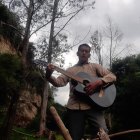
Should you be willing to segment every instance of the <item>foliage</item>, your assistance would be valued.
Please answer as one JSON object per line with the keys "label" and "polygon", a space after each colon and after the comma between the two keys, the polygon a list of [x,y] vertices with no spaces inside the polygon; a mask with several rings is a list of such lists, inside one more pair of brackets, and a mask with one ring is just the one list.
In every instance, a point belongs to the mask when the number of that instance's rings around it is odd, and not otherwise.
{"label": "foliage", "polygon": [[[12,131],[12,133],[11,140],[17,140],[21,139],[32,140],[47,140],[46,136],[39,137],[35,137],[35,134],[33,130],[32,131],[28,129],[15,127]],[[64,140],[63,136],[58,133],[54,133],[55,137],[56,140]]]}
{"label": "foliage", "polygon": [[30,16],[31,16],[29,20],[31,20],[31,24],[30,22],[31,28],[31,33],[29,33],[30,35],[34,33],[46,25],[50,22],[50,18],[52,10],[53,5],[53,1],[51,0],[45,1],[47,0],[40,0],[30,1],[32,0],[26,1],[16,0],[10,1],[12,0],[7,0],[8,8],[15,13],[16,13],[20,16],[19,20],[20,24],[22,24],[25,29],[26,27],[26,22],[29,22],[27,21],[26,21],[29,15]]}
{"label": "foliage", "polygon": [[35,137],[35,133],[32,131],[28,129],[16,127],[14,127],[12,131],[11,140],[17,140],[21,139],[32,140],[45,140],[46,138],[45,137],[41,137],[37,138]]}
{"label": "foliage", "polygon": [[139,120],[140,116],[138,108],[140,108],[140,101],[139,103],[140,97],[140,85],[139,87],[140,79],[140,55],[135,56],[135,55],[133,56],[129,56],[123,59],[119,59],[114,62],[112,68],[113,71],[116,72],[118,79],[116,83],[117,91],[117,97],[115,102],[111,110],[111,111],[113,115],[113,130],[118,130],[135,129],[140,128],[140,124]]}
{"label": "foliage", "polygon": [[1,21],[0,28],[0,35],[4,37],[7,41],[8,39],[12,45],[16,48],[17,48],[21,40],[21,35],[18,34],[22,31],[20,30],[22,30],[20,25],[18,21],[19,21],[19,20],[18,16],[14,13],[10,12],[6,6],[1,4],[0,5],[0,23]]}
{"label": "foliage", "polygon": [[8,103],[7,100],[11,98],[10,97],[14,94],[12,93],[18,91],[19,87],[20,88],[22,81],[22,70],[21,63],[19,57],[18,57],[15,55],[5,54],[1,54],[0,57],[0,104],[2,105]]}
{"label": "foliage", "polygon": [[[67,53],[71,48],[71,46],[67,44],[68,40],[66,35],[59,34],[56,38],[55,37],[53,43],[52,48],[53,52],[52,53],[52,59],[53,59],[52,61],[56,63],[57,62],[61,63],[62,64],[64,63],[64,59],[62,54]],[[49,48],[48,43],[46,37],[45,37],[41,39],[40,40],[40,41],[37,46],[39,48],[38,52],[37,49],[35,53],[38,54],[39,54],[40,52],[41,56],[37,56],[45,59],[47,59],[48,53],[48,46]]]}
{"label": "foliage", "polygon": [[39,131],[39,127],[40,117],[39,113],[38,113],[31,123],[27,126],[25,130],[28,132],[35,132]]}

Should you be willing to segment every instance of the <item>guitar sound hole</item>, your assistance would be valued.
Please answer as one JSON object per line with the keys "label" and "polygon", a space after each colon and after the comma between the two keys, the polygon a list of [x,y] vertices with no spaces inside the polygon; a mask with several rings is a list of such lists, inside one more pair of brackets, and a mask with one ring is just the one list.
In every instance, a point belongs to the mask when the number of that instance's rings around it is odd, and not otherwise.
{"label": "guitar sound hole", "polygon": [[85,85],[85,86],[89,83],[91,83],[87,80],[83,80],[83,85]]}

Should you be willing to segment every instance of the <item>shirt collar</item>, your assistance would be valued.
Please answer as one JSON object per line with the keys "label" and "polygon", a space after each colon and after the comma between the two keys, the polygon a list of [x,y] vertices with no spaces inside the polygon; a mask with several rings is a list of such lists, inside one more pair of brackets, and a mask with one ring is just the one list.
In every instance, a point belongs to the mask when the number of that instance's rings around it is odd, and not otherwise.
{"label": "shirt collar", "polygon": [[85,63],[83,63],[83,64],[78,62],[76,65],[77,66],[82,66],[88,64],[89,64],[89,62]]}

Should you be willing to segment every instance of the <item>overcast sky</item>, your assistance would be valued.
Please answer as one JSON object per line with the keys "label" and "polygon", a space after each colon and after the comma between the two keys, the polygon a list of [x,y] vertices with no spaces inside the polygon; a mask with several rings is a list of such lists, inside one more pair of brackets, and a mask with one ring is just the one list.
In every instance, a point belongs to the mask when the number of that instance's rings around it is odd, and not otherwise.
{"label": "overcast sky", "polygon": [[[96,0],[95,6],[95,9],[91,9],[80,14],[72,21],[71,22],[67,28],[71,29],[70,30],[68,38],[72,41],[76,38],[75,42],[77,43],[78,41],[83,40],[79,43],[89,43],[90,37],[93,32],[97,29],[100,28],[105,25],[106,20],[106,16],[110,16],[113,21],[120,29],[123,32],[124,36],[123,41],[129,44],[129,43],[134,44],[133,48],[132,49],[135,53],[139,53],[140,49],[139,50],[140,38],[140,0]],[[68,86],[67,87],[59,88],[59,91],[56,93],[57,95],[55,99],[58,102],[63,105],[67,103],[69,93]],[[72,51],[68,54],[66,56],[66,63],[65,67],[67,67],[70,63],[74,64],[77,60],[76,52],[77,48],[77,46],[75,46],[74,51]]]}

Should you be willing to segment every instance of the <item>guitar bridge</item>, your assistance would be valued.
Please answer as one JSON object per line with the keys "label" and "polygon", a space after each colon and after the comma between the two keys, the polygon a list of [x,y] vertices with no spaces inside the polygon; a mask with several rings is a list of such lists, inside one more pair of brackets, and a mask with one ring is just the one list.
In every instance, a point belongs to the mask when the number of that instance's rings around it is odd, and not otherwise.
{"label": "guitar bridge", "polygon": [[99,97],[103,97],[104,93],[103,89],[101,88],[99,92]]}

